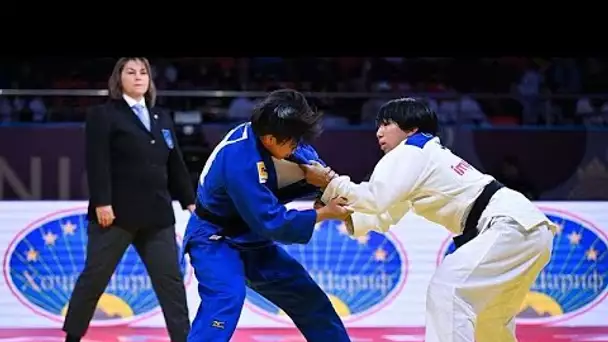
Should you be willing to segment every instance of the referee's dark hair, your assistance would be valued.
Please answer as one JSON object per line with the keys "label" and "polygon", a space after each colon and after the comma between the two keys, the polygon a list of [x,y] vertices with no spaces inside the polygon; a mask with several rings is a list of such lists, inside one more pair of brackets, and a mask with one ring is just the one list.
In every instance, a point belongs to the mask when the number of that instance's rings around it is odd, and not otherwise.
{"label": "referee's dark hair", "polygon": [[282,89],[271,92],[268,96],[255,106],[250,120],[253,132],[259,137],[266,135],[270,135],[276,138],[278,143],[283,143],[290,140],[294,140],[295,142],[306,141],[310,142],[318,136],[322,130],[322,114],[312,109],[303,94],[297,91],[290,89]]}
{"label": "referee's dark hair", "polygon": [[418,132],[437,135],[438,131],[438,121],[436,113],[429,107],[425,101],[409,97],[405,98],[395,99],[387,102],[381,107],[377,115],[376,122],[377,126],[384,124],[395,123],[404,131],[408,131],[417,128]]}
{"label": "referee's dark hair", "polygon": [[150,107],[154,107],[156,100],[156,87],[154,82],[150,63],[146,57],[122,57],[117,61],[109,78],[108,85],[109,97],[113,99],[122,99],[123,91],[121,75],[125,65],[130,61],[138,61],[143,64],[149,76],[149,85],[148,90],[144,95],[146,105]]}

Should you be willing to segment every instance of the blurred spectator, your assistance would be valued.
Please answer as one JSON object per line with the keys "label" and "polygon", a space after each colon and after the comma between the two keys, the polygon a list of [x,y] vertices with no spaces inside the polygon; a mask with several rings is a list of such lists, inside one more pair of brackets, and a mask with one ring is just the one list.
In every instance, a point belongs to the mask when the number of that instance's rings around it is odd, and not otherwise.
{"label": "blurred spectator", "polygon": [[13,99],[12,106],[14,112],[13,113],[13,118],[17,120],[14,121],[24,121],[26,122],[30,120],[26,117],[28,116],[26,112],[26,105],[27,103],[24,98],[20,97],[16,97]]}
{"label": "blurred spectator", "polygon": [[439,122],[447,125],[456,123],[456,119],[457,119],[460,108],[459,104],[460,104],[459,98],[455,90],[451,87],[447,88],[441,83],[436,83],[433,90],[438,93],[445,96],[439,99],[439,106],[437,110],[437,114]]}
{"label": "blurred spectator", "polygon": [[30,111],[32,115],[32,122],[37,122],[37,123],[46,121],[47,117],[47,110],[45,105],[41,97],[36,97],[30,101],[28,105]]}
{"label": "blurred spectator", "polygon": [[478,125],[487,124],[488,122],[487,118],[480,105],[478,101],[474,98],[469,95],[461,95],[459,103],[459,109],[457,122],[467,124],[474,124]]}
{"label": "blurred spectator", "polygon": [[231,121],[247,121],[251,116],[252,111],[257,101],[253,101],[250,97],[237,97],[232,100],[229,106],[226,114],[226,118]]}
{"label": "blurred spectator", "polygon": [[592,99],[588,97],[583,97],[578,100],[576,107],[576,114],[579,121],[586,126],[602,126],[608,124],[608,102],[606,102],[601,99],[594,98]]}
{"label": "blurred spectator", "polygon": [[[374,124],[375,122],[376,116],[381,106],[385,104],[389,98],[369,98],[363,105],[361,109],[361,124]],[[378,82],[372,86],[372,91],[376,93],[390,93],[391,89],[390,85],[386,82]]]}
{"label": "blurred spectator", "polygon": [[9,98],[5,97],[0,97],[0,123],[9,123],[16,120],[13,116],[14,112],[13,111],[12,104]]}
{"label": "blurred spectator", "polygon": [[531,62],[523,73],[516,87],[516,90],[523,108],[522,117],[523,124],[537,124],[539,120],[539,112],[540,101],[539,97],[542,86],[544,82],[544,78],[540,70],[541,70],[540,66],[533,62]]}
{"label": "blurred spectator", "polygon": [[167,81],[169,86],[177,82],[178,78],[178,70],[172,65],[170,64],[165,67],[164,72],[164,76]]}

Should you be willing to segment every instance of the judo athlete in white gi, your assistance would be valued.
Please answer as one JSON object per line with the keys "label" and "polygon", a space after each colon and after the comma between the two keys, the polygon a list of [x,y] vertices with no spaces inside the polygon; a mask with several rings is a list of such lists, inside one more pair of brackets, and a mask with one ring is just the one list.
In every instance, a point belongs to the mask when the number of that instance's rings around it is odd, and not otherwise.
{"label": "judo athlete in white gi", "polygon": [[306,244],[311,239],[316,222],[329,219],[345,220],[351,212],[340,205],[340,200],[333,201],[325,208],[304,210],[287,210],[284,204],[307,195],[320,195],[319,189],[304,181],[304,173],[297,164],[313,160],[321,163],[315,150],[304,142],[317,134],[320,128],[320,115],[311,110],[303,95],[291,90],[275,91],[254,108],[251,122],[240,125],[230,131],[214,150],[204,166],[198,186],[196,208],[188,223],[184,240],[184,251],[188,253],[198,281],[201,302],[188,337],[188,342],[228,342],[236,329],[246,295],[246,285],[279,307],[291,318],[307,340],[313,342],[350,342],[346,329],[323,290],[317,285],[302,265],[274,242]]}
{"label": "judo athlete in white gi", "polygon": [[388,101],[380,110],[377,119],[377,139],[385,154],[375,167],[369,182],[355,184],[346,176],[338,176],[331,169],[320,166],[304,166],[308,183],[324,188],[323,201],[339,196],[346,197],[348,205],[356,212],[346,221],[353,236],[361,236],[372,230],[382,233],[386,232],[410,210],[458,235],[455,239],[456,251],[445,258],[431,279],[426,298],[426,342],[516,342],[514,320],[531,286],[551,256],[554,225],[537,207],[521,194],[501,185],[491,176],[482,173],[444,147],[436,136],[438,127],[436,114],[422,102],[411,98]]}

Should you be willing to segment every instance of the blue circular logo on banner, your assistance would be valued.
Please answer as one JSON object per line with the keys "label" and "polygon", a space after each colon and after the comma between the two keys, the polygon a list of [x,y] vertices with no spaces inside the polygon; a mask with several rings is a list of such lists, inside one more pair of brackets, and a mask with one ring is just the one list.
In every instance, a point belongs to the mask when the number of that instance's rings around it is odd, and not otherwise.
{"label": "blue circular logo on banner", "polygon": [[[301,263],[328,296],[337,312],[344,321],[351,321],[359,319],[378,310],[391,302],[400,291],[405,283],[407,272],[407,256],[401,245],[388,234],[384,235],[372,232],[355,240],[348,236],[343,222],[330,220],[318,224],[310,242],[305,245],[290,245],[280,246]],[[248,287],[247,300],[253,310],[268,317],[284,321],[288,320],[287,316],[276,306]]]}
{"label": "blue circular logo on banner", "polygon": [[[11,244],[6,254],[5,264],[5,278],[11,290],[22,303],[40,315],[62,322],[66,313],[70,296],[77,280],[84,267],[86,258],[87,232],[88,225],[85,209],[80,208],[74,210],[62,211],[36,221],[19,234]],[[133,246],[129,246],[113,275],[95,310],[92,325],[107,325],[122,324],[138,319],[146,318],[159,312],[159,304],[147,272],[143,263]],[[185,264],[181,270],[185,274]]]}
{"label": "blue circular logo on banner", "polygon": [[[608,293],[608,263],[606,259],[608,255],[608,241],[605,234],[592,223],[577,217],[565,211],[546,208],[542,208],[547,217],[559,227],[553,242],[553,249],[552,256],[547,266],[543,269],[530,290],[523,304],[517,317],[517,322],[521,324],[540,324],[570,319],[591,309],[605,298]],[[454,251],[454,246],[452,241],[444,251],[443,256],[450,254]]]}

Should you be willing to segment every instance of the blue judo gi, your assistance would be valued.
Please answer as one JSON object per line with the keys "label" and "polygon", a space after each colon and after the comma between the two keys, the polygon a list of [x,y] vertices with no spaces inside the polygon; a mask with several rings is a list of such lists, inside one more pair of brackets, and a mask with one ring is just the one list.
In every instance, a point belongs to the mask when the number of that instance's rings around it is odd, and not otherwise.
{"label": "blue judo gi", "polygon": [[[197,214],[193,214],[188,223],[184,240],[184,252],[188,253],[198,281],[201,304],[193,321],[188,341],[222,342],[229,341],[236,328],[246,296],[246,285],[258,292],[283,310],[292,320],[309,342],[344,342],[350,340],[343,324],[326,295],[299,262],[273,242],[306,244],[312,237],[316,219],[316,210],[287,210],[283,204],[314,193],[319,190],[302,180],[292,183],[295,170],[283,169],[286,164],[298,168],[294,163],[277,163],[265,149],[254,134],[248,122],[231,130],[212,152],[201,174],[197,191]],[[307,163],[310,159],[320,161],[316,152],[310,145],[300,144],[289,159],[296,163]],[[236,234],[223,234],[229,230]]]}

